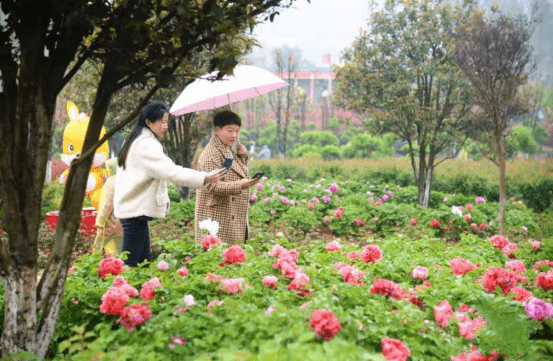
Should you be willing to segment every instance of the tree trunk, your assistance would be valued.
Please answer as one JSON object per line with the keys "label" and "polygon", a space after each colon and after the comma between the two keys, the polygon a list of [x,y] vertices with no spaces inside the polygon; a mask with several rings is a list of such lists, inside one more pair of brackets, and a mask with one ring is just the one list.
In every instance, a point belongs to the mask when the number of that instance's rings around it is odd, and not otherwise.
{"label": "tree trunk", "polygon": [[424,191],[422,203],[421,205],[425,208],[428,208],[431,190],[432,179],[433,177],[434,159],[435,157],[433,153],[431,153],[428,160],[427,169],[425,176],[424,183]]}
{"label": "tree trunk", "polygon": [[505,207],[506,201],[506,172],[505,149],[505,138],[501,134],[498,141],[499,157],[499,181],[500,185],[499,190],[499,210],[498,221],[499,235],[503,236],[504,234]]}
{"label": "tree trunk", "polygon": [[[42,87],[44,74],[44,69],[36,64],[30,54],[22,54],[18,83],[6,81],[1,95],[0,136],[3,140],[0,146],[0,187],[2,194],[4,217],[4,227],[8,235],[7,245],[0,243],[0,271],[6,296],[5,303],[5,315],[0,344],[0,358],[23,351],[37,355],[36,331],[37,303],[36,283],[37,271],[37,241],[40,222],[43,184],[45,179],[47,158],[51,139],[51,129],[55,102]],[[36,39],[24,39],[34,44]],[[5,134],[14,134],[9,137]]]}
{"label": "tree trunk", "polygon": [[418,189],[419,205],[424,207],[424,201],[425,185],[427,172],[426,157],[425,148],[425,144],[419,144],[419,163],[418,172],[417,185]]}

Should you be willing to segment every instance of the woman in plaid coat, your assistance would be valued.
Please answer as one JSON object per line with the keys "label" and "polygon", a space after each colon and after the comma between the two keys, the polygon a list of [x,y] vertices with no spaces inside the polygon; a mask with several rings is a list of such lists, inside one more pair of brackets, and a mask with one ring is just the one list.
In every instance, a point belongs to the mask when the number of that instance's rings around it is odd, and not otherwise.
{"label": "woman in plaid coat", "polygon": [[202,237],[199,222],[209,218],[218,222],[219,226],[218,238],[223,242],[228,243],[242,242],[248,238],[248,214],[249,188],[257,183],[260,179],[251,179],[247,166],[248,160],[247,148],[239,143],[237,152],[233,151],[232,147],[239,137],[241,120],[238,115],[230,111],[223,111],[216,114],[213,121],[215,129],[215,133],[201,154],[198,162],[199,170],[207,172],[220,168],[225,157],[235,159],[226,176],[219,181],[208,184],[203,188],[197,190],[196,198],[195,217],[196,241],[201,243]]}

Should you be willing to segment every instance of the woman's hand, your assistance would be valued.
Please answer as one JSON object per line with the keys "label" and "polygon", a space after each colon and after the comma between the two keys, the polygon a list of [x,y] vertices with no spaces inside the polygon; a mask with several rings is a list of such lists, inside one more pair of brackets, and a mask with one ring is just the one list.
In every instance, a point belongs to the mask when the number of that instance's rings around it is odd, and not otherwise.
{"label": "woman's hand", "polygon": [[252,179],[241,179],[240,182],[241,189],[246,189],[256,184],[260,181],[260,178],[256,178]]}
{"label": "woman's hand", "polygon": [[240,157],[245,158],[247,157],[248,153],[247,147],[242,144],[238,144],[237,149],[237,153]]}
{"label": "woman's hand", "polygon": [[226,176],[227,172],[227,168],[221,168],[212,171],[207,174],[205,178],[204,184],[220,181],[222,177]]}

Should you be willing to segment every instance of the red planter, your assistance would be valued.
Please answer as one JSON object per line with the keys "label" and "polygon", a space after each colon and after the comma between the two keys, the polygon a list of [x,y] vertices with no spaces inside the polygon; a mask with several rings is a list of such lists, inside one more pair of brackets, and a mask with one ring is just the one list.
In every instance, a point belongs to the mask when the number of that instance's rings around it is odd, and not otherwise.
{"label": "red planter", "polygon": [[[96,221],[97,212],[95,208],[92,207],[82,208],[80,227],[79,227],[83,232],[84,237],[92,236],[96,235],[95,219]],[[46,224],[52,229],[56,229],[57,222],[59,214],[58,210],[46,213]]]}

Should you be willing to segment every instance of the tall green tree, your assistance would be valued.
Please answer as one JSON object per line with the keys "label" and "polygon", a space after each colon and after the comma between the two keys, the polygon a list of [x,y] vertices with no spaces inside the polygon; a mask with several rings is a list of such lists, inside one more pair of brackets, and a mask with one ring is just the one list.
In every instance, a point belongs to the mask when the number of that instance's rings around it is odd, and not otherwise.
{"label": "tall green tree", "polygon": [[378,133],[393,133],[407,142],[414,178],[417,185],[420,205],[428,207],[434,168],[447,158],[438,159],[438,155],[453,145],[463,143],[466,132],[470,127],[469,107],[470,101],[470,86],[465,80],[459,68],[453,63],[450,53],[452,43],[447,30],[455,23],[460,9],[456,9],[446,0],[386,0],[382,8],[371,12],[368,31],[364,31],[343,54],[345,64],[337,69],[334,100],[339,106],[359,112],[368,112],[371,117],[368,127]]}
{"label": "tall green tree", "polygon": [[[0,243],[0,272],[6,296],[5,315],[0,342],[1,358],[24,350],[43,357],[47,352],[55,328],[76,233],[78,229],[86,184],[93,154],[99,145],[100,131],[113,96],[121,89],[153,79],[156,83],[143,98],[136,100],[136,108],[103,138],[102,142],[137,116],[139,110],[158,89],[167,85],[178,68],[186,69],[187,76],[197,76],[193,55],[199,51],[215,51],[226,38],[252,29],[259,21],[272,20],[283,6],[290,6],[294,0],[82,0],[58,1],[2,0],[0,10],[0,79],[2,87],[0,95],[0,190],[4,215],[4,228],[8,234],[8,244]],[[58,94],[88,60],[94,60],[100,64],[100,72],[81,158],[72,165],[67,181],[60,210],[52,255],[37,285],[37,239],[40,222],[42,194],[49,148],[51,144],[53,115]],[[222,52],[209,63],[210,70],[219,69],[221,76],[231,72],[237,62],[235,54]]]}
{"label": "tall green tree", "polygon": [[478,107],[479,119],[478,128],[491,139],[495,153],[494,163],[498,166],[499,170],[500,195],[498,225],[500,234],[504,233],[504,227],[506,192],[506,138],[510,125],[510,120],[522,112],[521,102],[518,93],[519,87],[528,80],[528,72],[534,68],[530,43],[534,23],[521,16],[513,18],[494,12],[487,16],[481,11],[469,11],[466,18],[458,24],[452,33],[452,38],[456,39],[456,46],[452,55],[455,61],[462,70],[473,86],[474,102]]}

